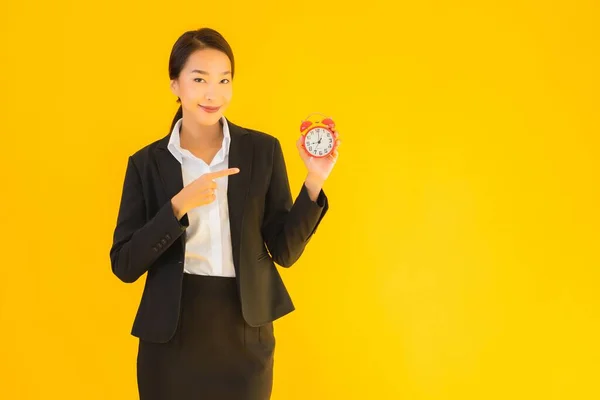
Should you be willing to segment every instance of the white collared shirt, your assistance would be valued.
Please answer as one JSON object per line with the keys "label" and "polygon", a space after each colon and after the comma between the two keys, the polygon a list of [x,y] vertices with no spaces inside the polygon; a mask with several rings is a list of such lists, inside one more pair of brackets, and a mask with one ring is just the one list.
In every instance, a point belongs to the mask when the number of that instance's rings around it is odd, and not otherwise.
{"label": "white collared shirt", "polygon": [[[233,262],[227,195],[228,177],[217,178],[216,200],[211,203],[198,207],[188,211],[189,226],[186,230],[186,245],[184,267],[184,272],[192,274],[234,277],[235,273]],[[205,173],[217,171],[228,168],[229,154],[229,148],[231,139],[227,120],[222,116],[223,133],[224,135],[221,148],[208,166],[204,161],[180,146],[180,130],[182,122],[182,118],[178,120],[171,133],[168,145],[168,149],[172,154],[182,165],[182,174],[184,187]]]}

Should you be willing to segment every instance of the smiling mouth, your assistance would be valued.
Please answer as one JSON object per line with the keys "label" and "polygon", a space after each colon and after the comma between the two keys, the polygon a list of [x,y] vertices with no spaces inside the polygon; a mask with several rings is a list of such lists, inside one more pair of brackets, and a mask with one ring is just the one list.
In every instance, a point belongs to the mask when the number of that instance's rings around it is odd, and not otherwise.
{"label": "smiling mouth", "polygon": [[203,111],[211,113],[213,113],[219,110],[220,109],[220,105],[219,107],[212,107],[199,105],[200,108],[204,110]]}

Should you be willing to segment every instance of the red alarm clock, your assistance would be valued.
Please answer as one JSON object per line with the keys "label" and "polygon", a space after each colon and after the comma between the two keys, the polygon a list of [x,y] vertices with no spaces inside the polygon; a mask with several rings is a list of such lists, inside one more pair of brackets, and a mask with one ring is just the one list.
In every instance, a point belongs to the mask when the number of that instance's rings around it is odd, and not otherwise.
{"label": "red alarm clock", "polygon": [[[300,130],[303,136],[302,143],[304,148],[312,157],[319,158],[325,157],[333,152],[335,141],[335,134],[333,130],[335,126],[334,121],[330,118],[318,113],[311,114],[301,123]],[[311,121],[309,118],[314,115],[319,115],[326,118]]]}

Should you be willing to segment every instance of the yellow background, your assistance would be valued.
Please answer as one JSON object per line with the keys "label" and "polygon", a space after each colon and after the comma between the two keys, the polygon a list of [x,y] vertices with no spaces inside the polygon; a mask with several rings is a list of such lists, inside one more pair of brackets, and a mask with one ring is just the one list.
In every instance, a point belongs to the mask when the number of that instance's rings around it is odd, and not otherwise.
{"label": "yellow background", "polygon": [[300,119],[317,110],[335,118],[343,140],[339,160],[325,188],[332,208],[299,263],[282,273],[298,310],[276,323],[277,349],[273,400],[318,399],[597,399],[600,351],[599,226],[599,7],[595,1],[421,1],[393,6],[391,1],[372,0],[363,4],[344,1],[288,3],[278,1],[176,2],[115,1],[87,2],[3,0],[0,13],[1,174],[0,390],[1,399],[137,399],[135,363],[137,340],[129,334],[145,277],[131,285],[122,284],[111,272],[108,256],[128,154],[166,134],[177,105],[168,88],[168,59],[172,44],[183,31],[208,25],[222,32],[233,47],[237,63],[233,102],[226,115],[236,123],[268,132],[282,140],[294,195],[305,174],[295,148]]}

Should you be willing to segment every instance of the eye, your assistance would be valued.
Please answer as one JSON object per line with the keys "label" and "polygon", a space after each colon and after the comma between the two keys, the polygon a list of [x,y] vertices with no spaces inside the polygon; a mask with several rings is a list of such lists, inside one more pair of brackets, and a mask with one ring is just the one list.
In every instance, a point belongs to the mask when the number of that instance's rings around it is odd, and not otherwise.
{"label": "eye", "polygon": [[204,81],[204,79],[202,78],[195,78],[194,81],[197,82],[199,81],[197,80],[201,80]]}
{"label": "eye", "polygon": [[231,82],[227,79],[224,79],[220,82],[223,83],[228,83]]}

